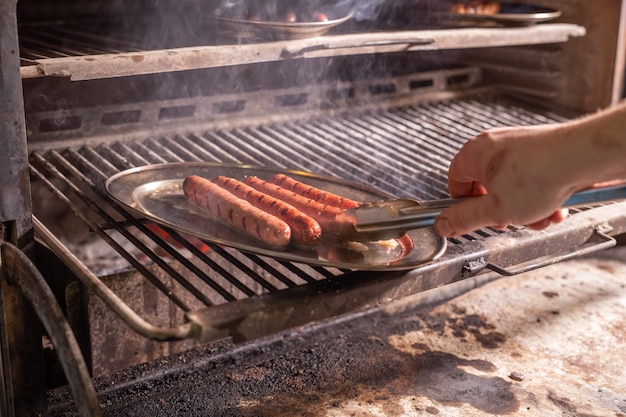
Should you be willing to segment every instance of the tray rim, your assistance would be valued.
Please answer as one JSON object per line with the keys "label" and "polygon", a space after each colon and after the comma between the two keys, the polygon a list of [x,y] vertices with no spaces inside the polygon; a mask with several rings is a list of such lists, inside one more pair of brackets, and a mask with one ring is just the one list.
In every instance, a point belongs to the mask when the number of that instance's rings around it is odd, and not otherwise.
{"label": "tray rim", "polygon": [[441,18],[451,18],[457,20],[482,22],[489,21],[504,23],[531,24],[543,22],[556,19],[562,15],[562,11],[554,8],[530,4],[511,2],[501,2],[501,5],[518,5],[531,8],[532,7],[543,10],[535,13],[506,13],[484,14],[468,14],[448,12],[436,12],[436,15]]}
{"label": "tray rim", "polygon": [[[378,189],[355,182],[338,178],[295,169],[288,169],[280,167],[256,166],[258,165],[203,162],[173,162],[136,167],[121,171],[110,176],[105,183],[105,190],[112,199],[134,213],[137,217],[145,218],[156,223],[173,229],[181,233],[191,235],[218,245],[234,248],[241,251],[269,257],[280,260],[306,264],[314,266],[333,267],[340,269],[377,271],[407,270],[415,268],[440,257],[444,254],[447,248],[447,239],[438,235],[430,228],[424,228],[432,235],[433,243],[432,255],[411,263],[401,263],[408,255],[389,263],[369,264],[342,263],[316,258],[304,258],[300,256],[292,256],[267,247],[260,246],[251,248],[234,242],[225,241],[221,239],[212,239],[204,235],[199,236],[197,232],[187,230],[160,218],[144,210],[135,203],[123,200],[120,196],[111,191],[112,186],[123,178],[151,171],[157,172],[179,168],[224,168],[240,170],[250,170],[263,171],[269,173],[283,173],[312,178],[322,181],[329,181],[338,185],[351,187],[361,192],[378,196],[382,199],[393,197]],[[409,236],[413,242],[416,238],[410,235],[410,230]],[[169,182],[176,178],[168,178]],[[142,185],[150,184],[146,182]]]}

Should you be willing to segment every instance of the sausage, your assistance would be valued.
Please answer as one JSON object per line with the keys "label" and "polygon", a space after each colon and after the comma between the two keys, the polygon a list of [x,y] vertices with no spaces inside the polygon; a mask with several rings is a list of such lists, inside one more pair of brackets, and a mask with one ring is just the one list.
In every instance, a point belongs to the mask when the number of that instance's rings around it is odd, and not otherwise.
{"label": "sausage", "polygon": [[211,213],[227,224],[271,246],[280,247],[288,245],[291,238],[291,229],[287,223],[241,199],[207,179],[194,175],[186,178],[183,182],[183,192],[190,201]]}
{"label": "sausage", "polygon": [[499,1],[477,0],[464,0],[466,1],[453,3],[450,8],[451,13],[464,14],[468,14],[487,15],[496,14],[500,13],[501,5]]}
{"label": "sausage", "polygon": [[294,243],[308,247],[315,246],[320,238],[322,233],[322,229],[317,221],[288,203],[264,193],[240,181],[224,176],[219,176],[211,181],[222,187],[238,197],[244,199],[254,206],[283,220],[291,227],[291,236]]}
{"label": "sausage", "polygon": [[271,183],[279,185],[298,194],[316,201],[323,204],[330,206],[338,207],[344,210],[357,207],[361,205],[361,203],[323,190],[316,188],[304,183],[295,180],[287,175],[281,174],[277,174],[268,180]]}
{"label": "sausage", "polygon": [[271,196],[284,201],[316,220],[321,226],[323,235],[336,235],[340,236],[342,232],[340,223],[335,221],[337,215],[343,211],[342,209],[324,204],[296,193],[277,184],[274,184],[253,176],[245,178],[243,182],[263,193],[269,194]]}

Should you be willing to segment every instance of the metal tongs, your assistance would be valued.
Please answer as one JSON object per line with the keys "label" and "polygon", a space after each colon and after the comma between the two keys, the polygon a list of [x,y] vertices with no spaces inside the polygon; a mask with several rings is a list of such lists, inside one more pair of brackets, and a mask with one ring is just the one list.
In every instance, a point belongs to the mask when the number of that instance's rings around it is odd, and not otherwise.
{"label": "metal tongs", "polygon": [[[347,210],[339,215],[336,220],[340,225],[341,237],[346,240],[363,241],[372,241],[398,238],[402,236],[409,230],[432,226],[437,216],[446,208],[470,198],[481,198],[479,197],[466,197],[462,198],[448,198],[436,200],[422,201],[407,199],[395,199],[379,201],[364,204],[357,208]],[[607,203],[619,200],[626,199],[626,185],[615,186],[589,189],[573,195],[563,204],[563,208],[571,208],[584,206],[596,203]]]}

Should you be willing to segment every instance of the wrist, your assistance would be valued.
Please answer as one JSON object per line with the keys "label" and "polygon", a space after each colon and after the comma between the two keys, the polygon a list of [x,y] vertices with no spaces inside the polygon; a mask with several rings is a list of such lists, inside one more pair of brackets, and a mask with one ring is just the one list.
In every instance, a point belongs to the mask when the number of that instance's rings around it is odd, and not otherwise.
{"label": "wrist", "polygon": [[563,163],[567,166],[565,172],[572,176],[569,182],[575,191],[580,189],[589,187],[596,183],[609,181],[626,177],[626,119],[626,107],[620,106],[609,111],[592,115],[585,118],[569,122],[557,127],[558,133],[552,137],[557,138],[565,138],[561,143]]}

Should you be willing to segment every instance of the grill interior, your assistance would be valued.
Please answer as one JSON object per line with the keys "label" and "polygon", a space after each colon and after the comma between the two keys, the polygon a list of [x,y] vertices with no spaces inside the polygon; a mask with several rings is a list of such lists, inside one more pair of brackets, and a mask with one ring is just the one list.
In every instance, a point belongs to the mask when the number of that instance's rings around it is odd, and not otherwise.
{"label": "grill interior", "polygon": [[[31,171],[35,177],[42,180],[59,195],[65,190],[71,190],[64,197],[78,209],[84,205],[100,214],[94,218],[87,208],[82,211],[90,227],[102,234],[111,229],[123,230],[132,217],[113,204],[104,191],[104,182],[111,176],[123,170],[147,165],[174,162],[209,162],[233,164],[246,164],[303,170],[346,179],[370,185],[398,198],[436,199],[447,195],[446,174],[449,161],[465,140],[488,128],[507,125],[526,125],[563,121],[565,117],[553,112],[535,112],[508,99],[482,95],[441,102],[433,102],[389,110],[318,117],[304,122],[258,125],[231,130],[199,131],[195,133],[158,136],[127,142],[118,142],[33,152],[31,156]],[[46,216],[43,206],[36,214]]]}
{"label": "grill interior", "polygon": [[[429,199],[447,196],[446,173],[450,159],[467,139],[489,128],[506,125],[531,125],[562,121],[596,109],[615,100],[622,57],[618,6],[612,2],[528,0],[563,11],[563,17],[543,24],[466,26],[451,22],[430,23],[428,13],[416,17],[416,6],[433,6],[432,0],[358,2],[359,14],[323,35],[300,39],[262,39],[226,30],[210,17],[211,7],[235,2],[212,1],[52,2],[45,0],[19,0],[16,25],[0,26],[0,44],[13,52],[1,55],[0,68],[15,79],[0,86],[10,99],[0,105],[0,124],[16,128],[0,134],[6,154],[0,158],[4,181],[0,206],[2,225],[17,238],[18,253],[36,250],[36,265],[53,291],[71,325],[91,373],[80,385],[66,372],[71,385],[89,387],[89,379],[220,339],[251,340],[307,323],[334,319],[493,270],[506,276],[615,244],[606,233],[626,233],[626,221],[618,207],[600,206],[543,234],[512,226],[504,231],[485,229],[449,241],[443,256],[409,271],[360,271],[282,261],[204,242],[153,224],[116,204],[104,191],[105,180],[126,169],[171,162],[204,162],[253,165],[308,171],[370,186],[396,197]],[[32,311],[20,312],[11,318],[7,340],[25,354],[0,362],[13,368],[15,378],[0,381],[0,410],[25,409],[41,415],[44,381],[34,356],[41,357],[41,333],[22,334],[37,319]],[[75,361],[61,350],[72,337],[53,339],[54,350],[71,369]],[[32,266],[14,254],[10,266]],[[7,210],[6,203],[14,193],[19,201]],[[44,325],[54,320],[38,311]],[[32,245],[33,225],[38,245]]]}
{"label": "grill interior", "polygon": [[[310,286],[314,292],[345,278],[351,271],[280,261],[190,239],[166,228],[168,236],[164,236],[111,200],[104,190],[105,179],[125,169],[169,162],[208,162],[258,165],[303,170],[342,178],[372,186],[394,196],[427,199],[446,197],[446,174],[448,161],[467,138],[491,127],[518,124],[527,125],[564,120],[564,116],[543,110],[534,111],[511,100],[489,93],[443,101],[431,101],[409,106],[355,113],[348,112],[277,124],[271,123],[225,130],[199,130],[193,133],[153,136],[138,140],[109,142],[32,152],[29,160],[34,183],[44,185],[34,202],[34,212],[90,269],[99,282],[113,290],[120,300],[104,298],[108,305],[126,304],[145,320],[172,332],[170,338],[184,325],[186,314],[195,310],[226,304],[263,294],[277,294],[306,291]],[[134,363],[127,350],[107,360],[98,357],[99,343],[85,335],[83,343],[92,345],[96,375]],[[58,218],[52,219],[51,201],[61,200],[85,223],[82,228]],[[451,247],[502,233],[491,229],[484,229],[448,242]],[[111,327],[106,319],[90,324],[93,333],[122,331],[114,316]],[[96,298],[90,304],[90,316],[102,317],[109,314]],[[144,305],[148,299],[169,309],[168,314],[159,314]],[[168,349],[175,351],[194,344],[189,341],[171,345]],[[122,314],[123,321],[132,323],[132,317]]]}

